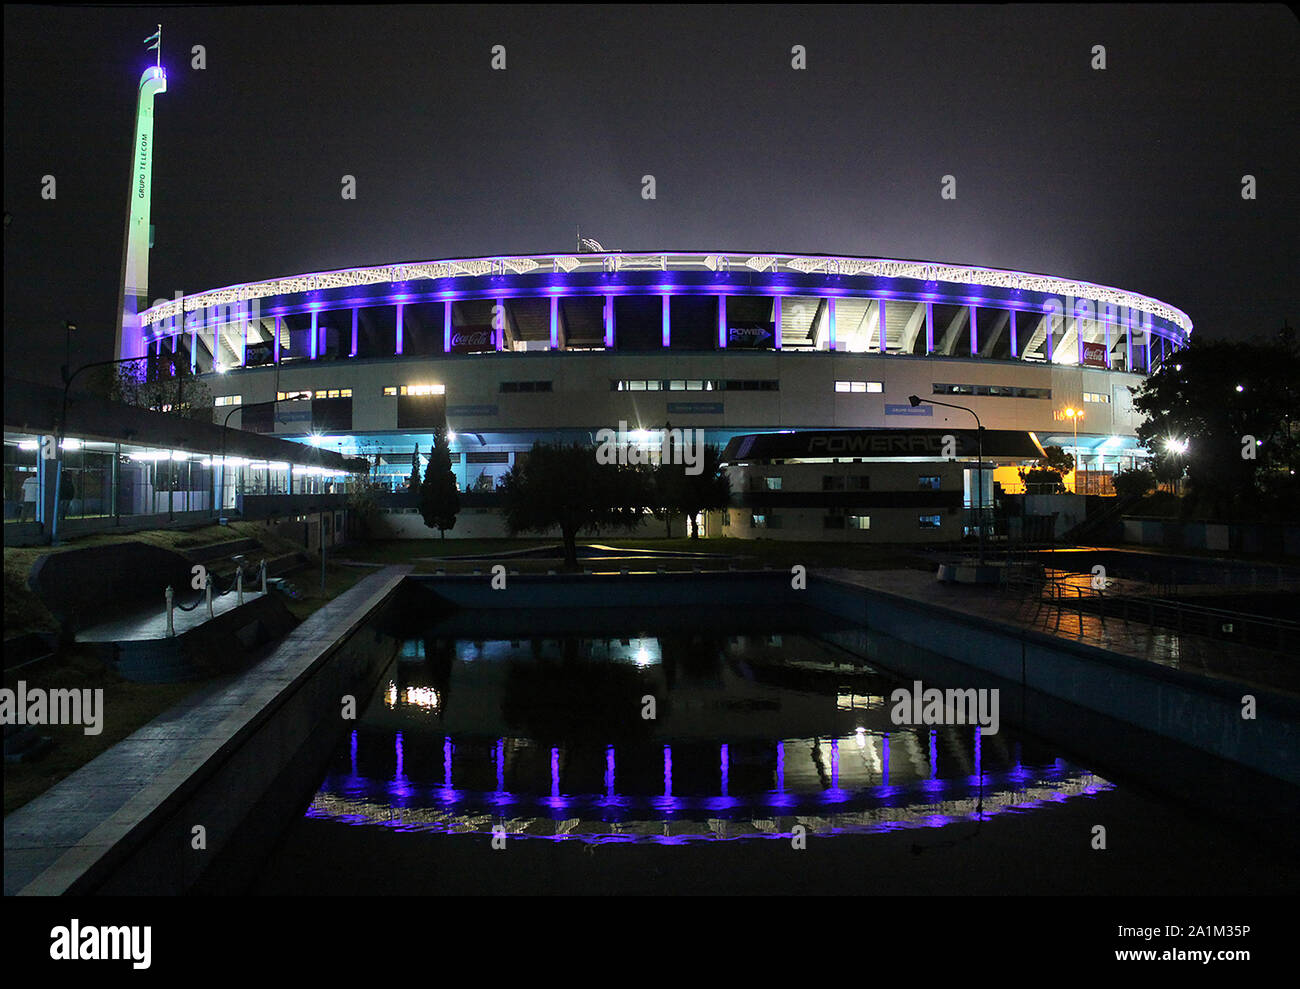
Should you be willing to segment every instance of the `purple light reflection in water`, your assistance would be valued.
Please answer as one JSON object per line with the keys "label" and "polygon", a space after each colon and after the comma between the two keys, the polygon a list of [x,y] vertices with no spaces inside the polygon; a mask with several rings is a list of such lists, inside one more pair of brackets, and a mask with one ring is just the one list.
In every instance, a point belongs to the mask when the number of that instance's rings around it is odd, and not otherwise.
{"label": "purple light reflection in water", "polygon": [[452,766],[453,744],[449,737],[445,737],[443,750],[444,756],[444,786],[448,788],[452,787]]}
{"label": "purple light reflection in water", "polygon": [[721,791],[723,797],[729,796],[729,754],[728,745],[723,743],[720,748]]}
{"label": "purple light reflection in water", "polygon": [[498,739],[495,746],[496,783],[498,792],[502,792],[505,790],[504,783],[504,739]]}

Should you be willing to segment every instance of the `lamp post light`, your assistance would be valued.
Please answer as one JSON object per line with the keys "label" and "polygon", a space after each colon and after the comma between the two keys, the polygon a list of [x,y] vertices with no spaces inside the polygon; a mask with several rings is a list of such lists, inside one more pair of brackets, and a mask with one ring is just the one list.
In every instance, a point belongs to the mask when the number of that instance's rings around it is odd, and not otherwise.
{"label": "lamp post light", "polygon": [[1074,493],[1078,494],[1077,489],[1079,463],[1079,455],[1077,437],[1077,425],[1079,420],[1083,418],[1084,414],[1082,410],[1077,410],[1072,407],[1067,407],[1064,414],[1072,421],[1073,429],[1074,476],[1073,481]]}
{"label": "lamp post light", "polygon": [[972,409],[966,407],[938,401],[931,399],[923,399],[915,395],[910,395],[908,400],[913,408],[918,407],[922,402],[952,408],[970,413],[975,419],[977,426],[977,516],[978,548],[978,565],[982,567],[985,561],[985,542],[983,513],[982,452],[982,440],[983,428],[978,416]]}
{"label": "lamp post light", "polygon": [[224,489],[228,427],[229,419],[236,413],[251,409],[276,405],[284,401],[300,401],[305,399],[299,397],[291,399],[278,399],[244,405],[236,405],[225,415],[222,425],[222,441],[219,483],[212,505],[212,514],[220,515],[219,508],[224,508],[224,504],[217,506],[218,499],[224,503]]}
{"label": "lamp post light", "polygon": [[65,363],[63,369],[63,374],[66,378],[71,361],[70,350],[70,341],[71,333],[77,330],[76,324],[69,320],[65,322]]}

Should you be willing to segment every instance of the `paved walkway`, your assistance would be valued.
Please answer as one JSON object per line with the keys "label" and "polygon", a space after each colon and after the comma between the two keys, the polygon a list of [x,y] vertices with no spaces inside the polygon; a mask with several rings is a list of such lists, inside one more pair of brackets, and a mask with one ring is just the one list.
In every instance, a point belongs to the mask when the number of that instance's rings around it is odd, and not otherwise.
{"label": "paved walkway", "polygon": [[4,893],[58,894],[132,830],[252,720],[365,613],[372,609],[411,569],[406,566],[394,566],[367,577],[310,616],[267,657],[241,673],[218,678],[96,758],[46,792],[7,816],[4,821]]}
{"label": "paved walkway", "polygon": [[819,569],[817,573],[872,590],[882,591],[955,612],[1084,643],[1135,658],[1192,673],[1300,694],[1300,657],[1161,628],[1110,616],[1103,617],[1013,595],[1001,588],[938,582],[932,573],[912,570],[866,571]]}
{"label": "paved walkway", "polygon": [[[138,641],[161,639],[168,636],[166,612],[161,600],[157,609],[142,612],[89,627],[77,633],[75,641],[88,643]],[[210,620],[205,600],[200,598],[198,605],[188,612],[176,606],[173,611],[173,622],[175,633],[178,637]],[[213,599],[213,617],[219,616],[238,607],[238,596],[234,591]],[[243,595],[245,604],[263,596],[263,592],[246,590]]]}

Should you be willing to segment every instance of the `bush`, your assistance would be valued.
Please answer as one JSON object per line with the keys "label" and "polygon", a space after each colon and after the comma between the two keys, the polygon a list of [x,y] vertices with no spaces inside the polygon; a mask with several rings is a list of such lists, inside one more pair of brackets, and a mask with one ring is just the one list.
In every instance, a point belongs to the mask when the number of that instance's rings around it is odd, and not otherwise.
{"label": "bush", "polygon": [[1113,480],[1115,490],[1118,496],[1126,498],[1146,496],[1156,485],[1156,478],[1153,472],[1146,467],[1117,471]]}

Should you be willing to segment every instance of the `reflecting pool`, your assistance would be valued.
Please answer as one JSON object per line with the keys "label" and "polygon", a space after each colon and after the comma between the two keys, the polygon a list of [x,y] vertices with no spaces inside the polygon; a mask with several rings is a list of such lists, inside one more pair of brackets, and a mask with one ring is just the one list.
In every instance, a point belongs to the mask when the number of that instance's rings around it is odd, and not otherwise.
{"label": "reflecting pool", "polygon": [[524,635],[519,621],[482,627],[437,628],[407,640],[334,758],[305,815],[312,819],[401,832],[491,835],[558,841],[676,844],[734,839],[867,834],[981,822],[1072,800],[1089,800],[1112,784],[1006,727],[985,735],[976,726],[898,727],[890,718],[892,690],[912,686],[834,645],[789,615],[746,616],[742,633],[715,616],[640,616],[636,620],[607,616],[597,634]]}

